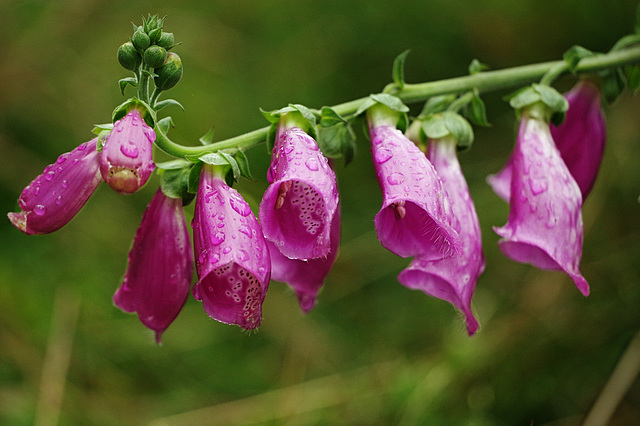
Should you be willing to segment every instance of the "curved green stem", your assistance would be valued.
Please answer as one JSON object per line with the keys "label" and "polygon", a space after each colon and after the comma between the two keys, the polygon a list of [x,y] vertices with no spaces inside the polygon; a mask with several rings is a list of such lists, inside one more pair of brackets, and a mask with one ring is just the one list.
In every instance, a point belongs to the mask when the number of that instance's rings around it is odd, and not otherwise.
{"label": "curved green stem", "polygon": [[[492,71],[487,71],[465,76],[424,83],[412,84],[405,84],[402,90],[388,86],[385,90],[399,98],[405,103],[412,103],[423,102],[434,96],[470,91],[475,89],[479,92],[485,92],[509,89],[525,85],[540,79],[552,70],[555,70],[551,77],[555,78],[567,72],[564,61],[552,61]],[[166,136],[157,130],[156,146],[169,154],[177,157],[192,156],[224,149],[244,150],[265,141],[269,130],[268,126],[239,136],[202,146],[183,146],[170,141]],[[578,64],[575,73],[589,73],[611,68],[640,63],[640,47],[632,47],[622,50],[617,50],[601,55],[585,58]],[[332,107],[335,112],[346,117],[353,115],[368,97],[358,99],[339,104]]]}

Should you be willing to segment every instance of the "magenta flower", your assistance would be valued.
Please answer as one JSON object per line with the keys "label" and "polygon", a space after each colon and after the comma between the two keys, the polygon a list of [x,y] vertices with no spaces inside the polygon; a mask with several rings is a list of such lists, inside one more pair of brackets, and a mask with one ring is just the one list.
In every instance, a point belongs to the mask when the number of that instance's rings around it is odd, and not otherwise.
{"label": "magenta flower", "polygon": [[161,336],[164,331],[174,320],[182,308],[188,295],[193,271],[193,259],[188,231],[182,205],[182,199],[168,198],[159,188],[144,213],[140,226],[137,231],[128,258],[128,267],[121,286],[116,292],[113,298],[115,305],[127,312],[136,312],[144,325],[155,332],[157,342],[161,343]]}
{"label": "magenta flower", "polygon": [[41,175],[35,178],[23,191],[18,201],[22,211],[8,213],[9,219],[15,227],[29,235],[50,233],[57,230],[69,222],[85,204],[97,187],[101,180],[99,169],[99,153],[96,149],[97,143],[97,138],[82,144],[71,152],[60,155],[56,162],[46,167]]}
{"label": "magenta flower", "polygon": [[330,250],[327,256],[309,260],[293,259],[288,258],[279,251],[272,242],[267,241],[271,257],[272,275],[273,280],[286,283],[295,291],[302,311],[306,313],[314,307],[319,290],[323,286],[325,278],[331,269],[337,257],[339,247],[340,233],[340,212],[338,207],[332,221],[331,226],[330,238],[331,244]]}
{"label": "magenta flower", "polygon": [[121,193],[133,193],[140,189],[147,181],[155,167],[152,157],[152,147],[156,136],[154,130],[146,124],[139,110],[133,108],[122,119],[115,122],[113,129],[104,142],[100,157],[100,170],[104,181],[114,190]]}
{"label": "magenta flower", "polygon": [[192,223],[194,238],[196,265],[199,280],[193,288],[194,298],[202,301],[207,314],[214,319],[227,324],[236,324],[246,329],[253,329],[259,326],[261,321],[261,308],[269,285],[271,270],[269,253],[260,225],[249,206],[237,191],[227,186],[221,172],[212,166],[204,165],[200,177],[199,189],[196,196],[194,216]]}
{"label": "magenta flower", "polygon": [[314,139],[301,129],[291,125],[286,120],[280,119],[274,145],[271,164],[267,177],[270,184],[266,191],[260,204],[259,215],[265,238],[273,243],[284,256],[294,259],[312,259],[328,256],[331,246],[331,224],[336,213],[338,202],[338,194],[335,175]]}
{"label": "magenta flower", "polygon": [[[593,187],[603,155],[606,139],[606,126],[602,109],[600,91],[591,83],[583,79],[572,90],[565,94],[569,107],[564,122],[559,126],[551,125],[551,134],[560,153],[570,172],[580,187],[583,201],[585,200]],[[510,157],[504,168],[497,174],[488,176],[487,180],[496,194],[508,202],[510,190],[512,160]]]}
{"label": "magenta flower", "polygon": [[582,251],[583,229],[581,210],[582,198],[580,189],[561,157],[551,136],[548,123],[541,118],[544,114],[534,106],[521,111],[521,121],[516,146],[512,155],[512,175],[510,189],[510,212],[507,224],[500,228],[494,228],[495,232],[503,238],[499,243],[499,247],[505,255],[516,261],[529,263],[541,269],[562,270],[571,277],[580,291],[586,296],[589,292],[588,283],[581,274],[579,268]]}
{"label": "magenta flower", "polygon": [[431,261],[417,258],[404,270],[399,274],[398,279],[405,287],[421,290],[428,295],[448,301],[463,313],[465,317],[468,334],[473,335],[477,330],[479,325],[471,310],[471,301],[478,277],[484,271],[485,261],[482,250],[481,233],[477,214],[456,155],[456,141],[452,138],[430,140],[428,151],[428,157],[440,177],[452,203],[452,210],[460,225],[459,235],[462,241],[462,255]]}
{"label": "magenta flower", "polygon": [[367,115],[374,166],[383,197],[383,204],[374,221],[378,239],[385,248],[401,257],[417,256],[425,260],[435,260],[449,257],[461,251],[461,240],[454,227],[455,221],[448,196],[433,166],[422,152],[383,115],[370,113],[371,107]]}

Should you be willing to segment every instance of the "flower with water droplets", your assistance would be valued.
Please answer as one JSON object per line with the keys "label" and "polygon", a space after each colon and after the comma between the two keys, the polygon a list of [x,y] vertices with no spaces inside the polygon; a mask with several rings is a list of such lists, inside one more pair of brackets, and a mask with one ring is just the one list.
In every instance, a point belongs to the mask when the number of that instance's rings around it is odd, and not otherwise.
{"label": "flower with water droplets", "polygon": [[100,156],[100,170],[104,181],[114,190],[121,193],[133,193],[140,189],[148,180],[155,167],[152,157],[152,148],[156,136],[154,130],[146,124],[139,109],[133,108],[123,118],[115,122],[112,131],[105,139]]}
{"label": "flower with water droplets", "polygon": [[[564,96],[570,105],[562,124],[558,126],[552,124],[550,129],[552,137],[567,167],[581,189],[583,202],[587,197],[594,185],[603,156],[606,139],[606,126],[601,104],[601,96],[599,90],[587,80],[582,80]],[[505,200],[509,202],[512,160],[510,157],[504,168],[496,174],[488,176],[487,181],[492,187],[495,193]]]}
{"label": "flower with water droplets", "polygon": [[97,187],[101,180],[99,169],[99,153],[96,149],[97,145],[97,138],[80,145],[71,152],[60,155],[56,162],[46,167],[41,175],[35,178],[23,191],[18,201],[22,211],[8,213],[8,217],[14,226],[27,234],[46,234],[57,230],[70,221],[84,205]]}
{"label": "flower with water droplets", "polygon": [[428,295],[448,301],[463,313],[465,318],[468,334],[473,335],[477,330],[479,325],[471,310],[471,301],[479,275],[484,271],[485,261],[482,250],[481,233],[477,214],[456,154],[456,140],[450,137],[429,140],[428,157],[441,179],[451,202],[453,213],[459,222],[459,232],[462,242],[462,255],[432,261],[415,258],[408,267],[399,274],[398,279],[405,287],[421,290]]}
{"label": "flower with water droplets", "polygon": [[454,227],[455,221],[448,196],[434,168],[422,151],[400,131],[396,128],[397,116],[394,111],[378,103],[367,110],[367,118],[374,166],[383,197],[383,204],[374,221],[378,239],[385,248],[401,257],[417,256],[425,260],[433,260],[445,258],[460,253],[461,247],[460,237]]}
{"label": "flower with water droplets", "polygon": [[205,310],[209,316],[218,321],[229,324],[236,324],[246,329],[254,329],[260,325],[262,305],[269,285],[271,269],[269,252],[259,223],[246,202],[236,190],[225,184],[223,166],[213,166],[204,164],[200,176],[200,181],[195,203],[194,217],[192,222],[196,268],[199,279],[193,289],[194,298],[202,301]]}
{"label": "flower with water droplets", "polygon": [[113,298],[115,305],[127,312],[136,312],[144,325],[155,332],[157,342],[161,343],[161,336],[164,331],[174,320],[182,308],[189,293],[193,269],[193,258],[187,226],[182,206],[182,200],[168,197],[159,188],[143,215],[142,221],[136,233],[132,247],[129,253],[127,270],[121,286],[116,292]]}
{"label": "flower with water droplets", "polygon": [[516,145],[511,159],[510,212],[507,224],[500,228],[494,228],[495,232],[503,238],[499,242],[500,250],[513,260],[532,264],[538,268],[563,271],[571,277],[580,291],[586,296],[589,292],[589,285],[580,272],[580,264],[583,240],[583,226],[581,210],[582,198],[580,188],[571,174],[554,143],[549,129],[547,107],[539,103],[521,109],[521,120]]}
{"label": "flower with water droplets", "polygon": [[293,259],[288,258],[281,253],[272,242],[267,241],[271,257],[272,275],[272,280],[286,283],[294,290],[298,299],[302,311],[306,313],[310,311],[315,305],[317,295],[333,265],[338,255],[340,235],[340,212],[338,207],[332,221],[331,226],[330,238],[331,244],[330,250],[327,256],[309,260]]}
{"label": "flower with water droplets", "polygon": [[335,175],[314,139],[299,126],[296,120],[296,113],[282,114],[279,122],[270,166],[267,178],[270,184],[266,191],[260,204],[259,215],[265,237],[285,256],[292,259],[312,259],[328,256],[331,245],[331,224],[336,213],[339,199]]}

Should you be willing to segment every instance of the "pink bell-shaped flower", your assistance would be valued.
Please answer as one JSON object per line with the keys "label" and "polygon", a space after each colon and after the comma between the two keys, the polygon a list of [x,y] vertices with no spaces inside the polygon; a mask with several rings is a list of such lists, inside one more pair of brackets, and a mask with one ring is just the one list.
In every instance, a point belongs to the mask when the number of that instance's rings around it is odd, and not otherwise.
{"label": "pink bell-shaped flower", "polygon": [[115,122],[112,131],[105,139],[100,156],[100,170],[104,181],[115,191],[127,194],[136,192],[146,183],[155,167],[152,157],[152,149],[156,136],[154,130],[146,124],[139,109],[132,109],[121,119]]}
{"label": "pink bell-shaped flower", "polygon": [[583,226],[581,210],[582,198],[580,189],[561,157],[552,138],[548,123],[545,118],[547,108],[538,103],[521,110],[521,121],[515,149],[511,158],[510,212],[507,224],[500,228],[494,228],[495,232],[503,238],[499,242],[500,248],[505,255],[516,261],[529,263],[541,269],[562,270],[571,277],[580,291],[586,296],[589,292],[589,285],[580,272],[583,237]]}
{"label": "pink bell-shaped flower", "polygon": [[398,279],[405,287],[421,290],[428,295],[448,301],[463,313],[465,318],[468,334],[473,335],[477,330],[479,325],[471,310],[471,301],[479,275],[484,271],[485,261],[482,250],[481,233],[477,214],[456,154],[456,141],[451,136],[440,139],[429,140],[428,157],[440,177],[451,202],[453,213],[459,222],[459,232],[462,242],[461,255],[432,261],[415,258],[408,267],[399,274]]}
{"label": "pink bell-shaped flower", "polygon": [[23,191],[18,201],[22,211],[8,213],[8,217],[14,226],[27,234],[46,234],[57,230],[70,221],[84,205],[97,187],[101,180],[99,169],[99,153],[96,149],[97,143],[97,138],[80,145],[71,152],[60,155],[56,162],[46,167],[41,175],[35,178]]}
{"label": "pink bell-shaped flower", "polygon": [[201,172],[192,224],[194,240],[196,267],[199,279],[193,289],[194,298],[203,302],[204,309],[211,318],[227,324],[236,324],[245,329],[254,329],[260,325],[262,317],[261,312],[263,302],[269,285],[271,270],[269,251],[260,226],[250,207],[237,191],[229,187],[225,182],[222,170],[218,167],[205,164]]}
{"label": "pink bell-shaped flower", "polygon": [[397,120],[390,109],[382,105],[378,104],[367,109],[367,117],[374,167],[383,197],[383,204],[374,221],[378,239],[386,249],[401,257],[419,257],[425,260],[435,260],[445,258],[461,252],[461,240],[454,227],[455,221],[448,196],[434,168],[422,151],[399,130],[394,126]]}
{"label": "pink bell-shaped flower", "polygon": [[331,224],[336,213],[339,199],[335,175],[314,139],[304,131],[286,114],[281,117],[279,122],[270,166],[267,177],[270,184],[266,191],[260,204],[259,215],[265,238],[269,241],[285,256],[292,259],[313,259],[327,256],[331,248]]}
{"label": "pink bell-shaped flower", "polygon": [[144,213],[140,226],[136,233],[132,247],[129,253],[127,270],[122,284],[113,297],[115,305],[127,312],[136,312],[144,325],[155,332],[157,342],[161,343],[161,336],[164,331],[174,320],[184,305],[189,292],[193,270],[193,259],[189,235],[182,206],[182,200],[168,197],[159,188]]}
{"label": "pink bell-shaped flower", "polygon": [[330,237],[331,245],[330,250],[327,256],[308,260],[294,259],[287,258],[275,247],[274,243],[267,241],[271,257],[272,275],[272,280],[283,282],[289,285],[296,293],[302,311],[306,313],[312,309],[315,305],[317,295],[333,265],[336,259],[338,254],[340,235],[340,212],[338,206],[332,220]]}
{"label": "pink bell-shaped flower", "polygon": [[[567,167],[581,189],[583,202],[587,197],[594,185],[603,156],[606,139],[606,126],[601,104],[601,95],[597,88],[587,80],[582,80],[564,96],[570,105],[562,124],[558,126],[552,124],[550,128],[552,137]],[[496,194],[508,202],[510,191],[512,159],[511,156],[502,170],[496,174],[488,176],[487,180]]]}

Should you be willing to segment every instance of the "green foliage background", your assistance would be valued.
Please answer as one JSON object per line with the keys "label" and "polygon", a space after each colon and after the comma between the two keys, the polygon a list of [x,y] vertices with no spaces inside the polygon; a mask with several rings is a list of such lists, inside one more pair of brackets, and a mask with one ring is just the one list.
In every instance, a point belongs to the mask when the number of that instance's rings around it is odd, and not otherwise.
{"label": "green foliage background", "polygon": [[[200,303],[191,298],[158,347],[136,316],[120,312],[110,300],[122,277],[130,244],[144,209],[157,185],[157,177],[138,194],[121,197],[102,185],[72,223],[52,235],[27,237],[0,219],[0,423],[87,425],[289,424],[574,425],[583,420],[640,324],[640,172],[640,101],[627,94],[608,110],[609,139],[600,177],[584,207],[585,239],[582,269],[593,294],[584,299],[567,276],[511,262],[498,251],[492,227],[505,224],[509,209],[486,185],[485,176],[502,168],[514,139],[514,115],[499,93],[485,95],[492,128],[476,130],[476,144],[461,160],[482,224],[487,268],[479,282],[473,304],[482,326],[475,338],[466,337],[461,319],[448,304],[402,287],[395,277],[408,262],[384,251],[376,239],[372,220],[381,202],[365,138],[359,138],[359,152],[352,166],[338,168],[344,216],[341,254],[313,312],[301,315],[294,294],[280,283],[272,283],[264,307],[264,321],[258,333],[250,334],[208,319]],[[187,109],[170,111],[177,126],[171,137],[191,145],[213,125],[218,140],[267,125],[258,109],[271,110],[293,102],[315,107],[336,104],[379,91],[389,82],[394,56],[411,48],[405,72],[409,83],[464,75],[473,57],[496,69],[558,58],[575,43],[596,51],[607,51],[619,37],[634,31],[635,0],[552,0],[279,1],[4,0],[0,5],[0,212],[14,211],[22,188],[58,156],[90,138],[92,124],[108,122],[112,109],[123,101],[116,82],[128,74],[116,63],[116,49],[130,35],[131,25],[149,12],[167,16],[164,29],[175,33],[185,68],[184,80],[171,92]],[[268,157],[261,146],[248,152],[257,182],[243,182],[238,187],[255,208],[265,188]],[[636,380],[615,413],[611,424],[629,424],[640,417],[640,383]],[[575,80],[566,77],[557,86],[567,90]]]}

